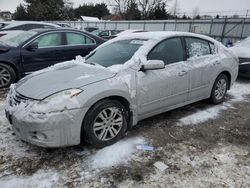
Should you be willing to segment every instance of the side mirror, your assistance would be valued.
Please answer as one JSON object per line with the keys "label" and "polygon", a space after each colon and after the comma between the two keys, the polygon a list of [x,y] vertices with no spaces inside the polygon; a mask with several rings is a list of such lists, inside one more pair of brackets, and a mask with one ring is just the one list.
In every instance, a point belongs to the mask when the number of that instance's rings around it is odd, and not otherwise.
{"label": "side mirror", "polygon": [[153,70],[164,69],[165,67],[165,63],[161,60],[148,60],[146,63],[141,66],[140,71],[146,72],[144,71],[148,70]]}
{"label": "side mirror", "polygon": [[26,49],[30,51],[34,51],[34,50],[38,49],[38,43],[36,42],[34,43],[32,43],[27,46]]}

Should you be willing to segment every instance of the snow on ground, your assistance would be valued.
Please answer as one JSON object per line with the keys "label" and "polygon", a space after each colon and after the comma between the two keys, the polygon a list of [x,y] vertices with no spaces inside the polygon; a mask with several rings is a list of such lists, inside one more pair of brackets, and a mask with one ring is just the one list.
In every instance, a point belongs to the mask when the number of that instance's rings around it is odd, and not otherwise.
{"label": "snow on ground", "polygon": [[[138,137],[131,138],[125,139],[115,144],[95,151],[92,155],[90,151],[85,151],[82,153],[89,155],[86,159],[83,155],[84,168],[79,164],[74,168],[74,172],[79,174],[81,176],[77,179],[80,181],[86,181],[93,178],[99,176],[97,175],[103,171],[107,171],[117,166],[122,165],[129,165],[129,162],[140,154],[140,151],[136,149],[136,144],[145,144],[145,139]],[[4,174],[0,174],[0,187],[7,188],[15,188],[18,184],[18,187],[22,187],[26,188],[31,187],[46,188],[58,186],[61,184],[61,179],[68,180],[67,174],[67,170],[71,171],[70,167],[69,169],[65,169],[64,174],[59,175],[59,171],[47,171],[41,170],[30,176],[21,176]],[[82,155],[79,152],[78,155]]]}
{"label": "snow on ground", "polygon": [[246,83],[236,82],[228,93],[232,98],[222,104],[216,105],[208,108],[204,110],[200,110],[192,114],[187,116],[180,119],[178,124],[181,125],[193,125],[205,122],[211,119],[215,119],[220,115],[221,111],[225,110],[229,108],[233,108],[233,104],[236,102],[238,102],[246,100],[246,95],[250,95],[250,88],[249,84]]}
{"label": "snow on ground", "polygon": [[114,166],[116,166],[122,164],[127,164],[128,162],[131,158],[138,150],[136,149],[136,145],[141,144],[145,144],[145,142],[143,138],[135,138],[131,139],[124,139],[115,144],[97,151],[95,155],[91,157],[91,162],[92,168],[96,169],[97,168],[108,168]]}
{"label": "snow on ground", "polygon": [[31,176],[11,176],[4,178],[1,180],[0,181],[0,187],[3,188],[7,188],[26,187],[47,188],[51,187],[58,181],[59,177],[57,173],[53,172],[47,172],[39,171],[37,172]]}
{"label": "snow on ground", "polygon": [[216,106],[200,111],[197,112],[185,117],[180,119],[179,122],[180,120],[181,125],[185,125],[196,124],[202,123],[210,119],[214,119],[218,117],[220,113],[221,110],[225,110],[228,108],[224,105],[220,105],[222,106]]}
{"label": "snow on ground", "polygon": [[250,87],[249,83],[236,82],[232,87],[230,91],[227,93],[232,96],[233,96],[232,102],[239,102],[245,100],[246,100],[246,95],[250,95]]}

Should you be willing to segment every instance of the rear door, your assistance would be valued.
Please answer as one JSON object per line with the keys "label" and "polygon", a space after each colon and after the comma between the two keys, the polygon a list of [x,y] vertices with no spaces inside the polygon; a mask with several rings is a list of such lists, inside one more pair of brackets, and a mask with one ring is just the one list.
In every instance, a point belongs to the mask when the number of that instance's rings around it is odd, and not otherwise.
{"label": "rear door", "polygon": [[66,45],[65,45],[63,54],[64,54],[66,60],[71,60],[75,58],[76,56],[80,55],[83,57],[87,55],[93,50],[97,47],[96,41],[92,38],[86,35],[80,33],[74,32],[65,32],[64,35],[66,41]]}
{"label": "rear door", "polygon": [[209,41],[194,37],[185,37],[186,50],[187,54],[188,57],[187,62],[189,66],[190,76],[189,95],[188,99],[191,100],[203,99],[204,98],[209,97],[211,90],[211,85],[213,85],[213,83],[217,75],[217,70],[221,70],[221,63],[220,58],[216,52],[215,45]]}
{"label": "rear door", "polygon": [[[62,33],[60,32],[52,32],[54,33],[49,33],[43,34],[39,36],[38,37],[27,44],[21,49],[22,62],[23,68],[25,73],[27,73],[39,70],[47,67],[62,61],[65,59],[62,55],[62,44],[63,46]],[[37,44],[39,48],[31,50],[27,48],[30,44]]]}

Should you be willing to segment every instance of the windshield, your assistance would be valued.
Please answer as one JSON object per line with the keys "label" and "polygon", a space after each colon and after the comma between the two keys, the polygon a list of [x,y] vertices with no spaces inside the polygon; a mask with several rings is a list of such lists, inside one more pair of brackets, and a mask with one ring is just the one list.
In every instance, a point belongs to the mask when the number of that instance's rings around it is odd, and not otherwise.
{"label": "windshield", "polygon": [[124,64],[126,62],[131,59],[134,54],[145,41],[145,40],[138,39],[135,39],[131,40],[125,40],[114,42],[110,44],[98,49],[94,52],[88,56],[86,58],[86,63],[93,63],[98,64],[102,66],[107,67],[114,65],[120,64]]}
{"label": "windshield", "polygon": [[37,34],[37,32],[29,31],[9,31],[8,33],[0,38],[0,45],[5,45],[13,47],[17,47],[18,46],[28,39],[36,34]]}

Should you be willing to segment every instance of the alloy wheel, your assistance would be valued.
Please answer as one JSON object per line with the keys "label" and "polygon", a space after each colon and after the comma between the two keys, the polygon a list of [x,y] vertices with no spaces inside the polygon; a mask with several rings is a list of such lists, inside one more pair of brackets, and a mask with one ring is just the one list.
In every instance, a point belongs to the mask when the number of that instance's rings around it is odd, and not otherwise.
{"label": "alloy wheel", "polygon": [[221,100],[224,96],[226,92],[227,88],[227,83],[225,79],[223,78],[221,78],[218,82],[215,89],[215,96],[216,100]]}
{"label": "alloy wheel", "polygon": [[93,126],[93,130],[95,135],[99,140],[103,141],[107,141],[112,139],[117,136],[121,129],[122,129],[123,123],[123,118],[122,113],[120,109],[116,107],[109,107],[111,108],[106,108],[101,111],[97,116],[95,119]]}
{"label": "alloy wheel", "polygon": [[9,84],[11,81],[11,75],[9,71],[4,67],[0,67],[0,87],[4,87],[8,85],[9,85]]}

